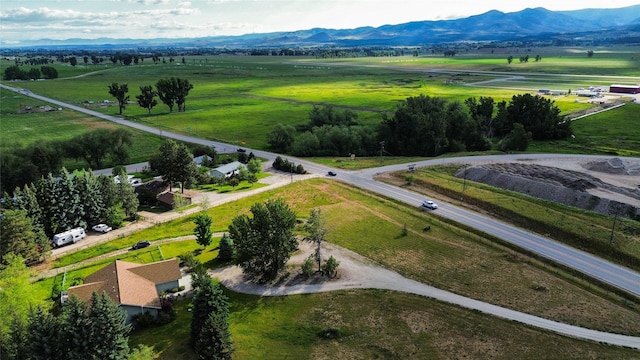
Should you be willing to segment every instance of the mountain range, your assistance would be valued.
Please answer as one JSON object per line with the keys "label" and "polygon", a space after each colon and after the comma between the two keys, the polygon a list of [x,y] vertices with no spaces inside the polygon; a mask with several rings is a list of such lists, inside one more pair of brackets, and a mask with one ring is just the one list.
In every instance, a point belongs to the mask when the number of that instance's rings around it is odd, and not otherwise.
{"label": "mountain range", "polygon": [[349,47],[354,46],[416,46],[469,41],[518,41],[551,40],[607,41],[619,43],[640,43],[640,4],[628,7],[612,9],[588,9],[569,11],[551,11],[544,8],[528,8],[519,12],[505,13],[494,10],[482,14],[454,20],[422,21],[376,27],[361,27],[353,29],[334,29],[316,28],[291,32],[282,32],[250,34],[238,36],[221,36],[196,38],[118,39],[109,38],[53,40],[45,39],[32,42],[32,46],[51,46],[55,47],[76,46],[90,46],[113,47],[127,46],[134,47],[152,47],[159,46],[252,48],[327,46]]}

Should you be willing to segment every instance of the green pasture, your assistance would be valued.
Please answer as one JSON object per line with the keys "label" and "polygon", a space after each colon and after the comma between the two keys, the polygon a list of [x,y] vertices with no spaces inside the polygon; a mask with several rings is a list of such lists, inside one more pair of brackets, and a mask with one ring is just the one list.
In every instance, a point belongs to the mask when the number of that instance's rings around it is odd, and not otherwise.
{"label": "green pasture", "polygon": [[[445,57],[441,54],[422,53],[417,58],[410,54],[397,57],[373,57],[322,59],[312,59],[305,61],[311,65],[315,62],[326,64],[363,64],[371,66],[391,66],[399,68],[425,68],[429,70],[442,69],[457,71],[471,70],[478,71],[493,71],[509,73],[539,73],[614,76],[640,76],[640,46],[610,46],[606,47],[581,48],[573,47],[487,48],[465,51],[460,51],[453,57]],[[530,56],[529,63],[520,63],[519,58],[526,55]],[[593,57],[589,58],[586,53],[590,50],[594,51]],[[508,56],[513,56],[513,62],[509,65],[507,61]],[[541,62],[535,62],[536,54],[541,56]]]}
{"label": "green pasture", "polygon": [[[419,57],[339,59],[341,63],[325,64],[324,60],[309,58],[292,58],[233,56],[207,56],[187,58],[186,63],[154,64],[148,61],[139,65],[125,66],[107,66],[96,72],[92,66],[81,65],[85,76],[46,81],[22,82],[8,84],[29,89],[33,92],[82,106],[91,101],[90,108],[107,114],[118,115],[118,108],[115,104],[105,105],[102,100],[115,101],[107,92],[108,85],[114,82],[129,84],[130,101],[123,114],[127,119],[169,131],[258,148],[266,148],[266,134],[278,123],[293,125],[305,124],[308,120],[308,114],[314,105],[328,105],[357,112],[361,123],[375,126],[381,119],[382,113],[392,113],[398,103],[408,97],[423,94],[461,101],[469,97],[492,96],[498,101],[509,100],[515,93],[534,92],[541,88],[574,88],[607,83],[607,78],[600,79],[595,84],[589,73],[578,78],[533,74],[526,79],[477,84],[489,80],[509,76],[467,71],[431,71],[430,66],[455,62],[467,63],[472,68],[490,60],[487,55],[465,55],[455,58]],[[174,76],[188,79],[195,86],[186,100],[187,112],[170,114],[165,104],[157,104],[150,115],[134,102],[140,86],[154,85],[159,79]],[[587,109],[591,104],[576,103],[574,97],[555,97],[556,105],[565,113]],[[569,66],[567,72],[574,71]],[[623,56],[616,53],[610,56]]]}
{"label": "green pasture", "polygon": [[640,104],[629,103],[624,106],[611,110],[592,115],[572,122],[572,128],[576,138],[563,140],[531,142],[528,152],[556,152],[588,154],[606,154],[631,157],[640,157],[640,109]]}
{"label": "green pasture", "polygon": [[[40,111],[40,106],[50,106],[47,103],[0,88],[0,123],[2,130],[0,134],[0,149],[10,149],[35,143],[56,140],[66,140],[98,128],[104,128],[115,129],[121,126],[108,121],[98,119],[63,108],[60,112],[56,106],[53,111]],[[130,149],[130,163],[147,161],[151,154],[155,153],[165,139],[156,135],[126,127],[132,135],[132,145]],[[63,164],[70,170],[78,168],[86,168],[87,164],[81,160],[70,159]],[[28,113],[19,110],[25,111],[27,106],[31,107],[32,111]]]}

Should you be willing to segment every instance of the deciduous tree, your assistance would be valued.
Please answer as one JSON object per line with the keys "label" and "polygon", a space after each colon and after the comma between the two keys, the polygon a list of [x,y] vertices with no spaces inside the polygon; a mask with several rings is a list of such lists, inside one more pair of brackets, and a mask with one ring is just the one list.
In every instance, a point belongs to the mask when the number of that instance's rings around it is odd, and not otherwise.
{"label": "deciduous tree", "polygon": [[229,232],[234,244],[236,260],[245,273],[255,276],[259,281],[268,281],[273,280],[286,264],[292,252],[299,248],[293,232],[296,222],[296,216],[283,199],[269,200],[265,203],[254,203],[251,208],[252,217],[245,215],[240,215],[234,218],[229,228]]}
{"label": "deciduous tree", "polygon": [[126,106],[129,99],[128,92],[128,84],[119,84],[115,82],[108,86],[109,94],[116,98],[118,102],[119,108],[119,114],[122,114],[123,110]]}
{"label": "deciduous tree", "polygon": [[154,96],[158,95],[151,85],[146,86],[141,86],[140,88],[141,94],[136,96],[138,104],[141,107],[148,110],[148,113],[150,116],[152,108],[157,105],[157,101]]}
{"label": "deciduous tree", "polygon": [[322,243],[325,241],[328,230],[326,226],[326,221],[320,209],[312,209],[309,218],[305,224],[304,228],[308,232],[308,236],[304,238],[304,240],[312,243],[315,248],[314,250],[313,257],[318,267],[319,272],[321,269],[322,258],[321,249]]}

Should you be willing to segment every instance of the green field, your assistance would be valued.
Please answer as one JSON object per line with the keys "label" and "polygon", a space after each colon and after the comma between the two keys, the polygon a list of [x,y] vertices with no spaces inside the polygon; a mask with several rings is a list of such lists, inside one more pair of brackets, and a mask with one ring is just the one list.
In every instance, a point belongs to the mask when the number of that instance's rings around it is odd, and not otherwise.
{"label": "green field", "polygon": [[[125,118],[162,129],[262,149],[266,148],[266,134],[278,123],[297,125],[306,124],[312,105],[330,105],[357,111],[360,123],[374,125],[381,121],[381,113],[393,113],[397,103],[409,97],[423,94],[461,101],[469,97],[492,96],[498,101],[510,99],[513,94],[536,91],[542,88],[565,89],[630,81],[636,84],[639,80],[637,48],[596,51],[594,58],[589,59],[578,49],[533,49],[533,53],[540,50],[543,62],[507,65],[502,53],[490,54],[482,51],[446,58],[436,56],[323,60],[312,58],[295,58],[236,56],[214,56],[188,57],[185,64],[153,64],[149,61],[133,66],[105,66],[79,65],[73,69],[66,65],[56,65],[62,75],[74,76],[50,81],[16,82],[8,85],[23,87],[36,93],[79,105],[92,101],[91,108],[107,114],[118,115],[118,106],[104,106],[103,100],[113,101],[106,88],[113,82],[129,84],[130,103],[124,111]],[[172,76],[187,78],[194,86],[186,102],[187,112],[170,114],[166,105],[160,104],[153,109],[151,116],[134,102],[140,86],[153,85],[160,79]],[[553,98],[564,114],[588,108],[593,105],[575,101],[575,96],[561,96]],[[33,101],[19,95],[17,100],[1,104],[4,115],[16,110],[20,103],[30,105]],[[24,142],[36,141],[37,135],[19,137]],[[522,79],[502,80],[516,73],[526,77]],[[11,130],[18,125],[3,121],[3,128]],[[623,75],[634,75],[635,79],[624,79]],[[473,85],[488,80],[496,81],[487,84]],[[2,68],[11,64],[3,60]],[[3,133],[2,143],[8,138]],[[566,151],[560,147],[556,152]]]}

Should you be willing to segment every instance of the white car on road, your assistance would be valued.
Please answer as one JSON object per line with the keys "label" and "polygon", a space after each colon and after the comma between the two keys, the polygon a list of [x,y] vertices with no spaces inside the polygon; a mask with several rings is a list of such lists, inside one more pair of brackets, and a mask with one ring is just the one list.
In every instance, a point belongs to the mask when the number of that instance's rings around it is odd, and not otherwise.
{"label": "white car on road", "polygon": [[93,225],[92,230],[97,232],[106,233],[112,230],[112,227],[109,226],[105,224],[98,224],[94,226]]}
{"label": "white car on road", "polygon": [[438,207],[438,205],[434,202],[430,200],[424,200],[422,203],[422,207],[427,208],[433,210],[437,209]]}

